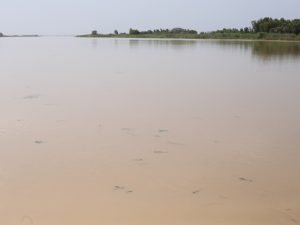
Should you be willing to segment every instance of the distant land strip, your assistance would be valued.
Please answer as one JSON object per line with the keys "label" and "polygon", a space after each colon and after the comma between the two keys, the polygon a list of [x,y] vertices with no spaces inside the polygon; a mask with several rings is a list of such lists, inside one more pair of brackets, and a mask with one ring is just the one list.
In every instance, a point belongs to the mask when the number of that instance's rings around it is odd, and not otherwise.
{"label": "distant land strip", "polygon": [[39,37],[39,35],[5,35],[2,33],[0,33],[0,37]]}
{"label": "distant land strip", "polygon": [[[278,19],[274,19],[270,17],[266,17],[261,19],[252,21],[251,26],[238,29],[236,28],[224,28],[221,30],[212,31],[208,32],[199,32],[195,30],[181,28],[165,29],[156,29],[152,30],[142,31],[135,29],[130,28],[128,33],[124,32],[120,33],[115,29],[113,33],[103,34],[94,29],[90,34],[78,35],[74,37],[91,38],[137,38],[178,39],[230,39],[253,40],[271,40],[294,41],[300,41],[300,19],[295,19],[291,20],[282,18]],[[0,37],[42,37],[39,35],[6,35],[0,32]]]}
{"label": "distant land strip", "polygon": [[208,32],[198,32],[194,30],[180,28],[168,29],[159,29],[143,31],[138,31],[140,30],[130,28],[128,33],[119,33],[117,29],[113,33],[105,34],[100,33],[96,30],[94,30],[89,34],[75,36],[77,37],[100,38],[156,38],[163,39],[161,38],[180,39],[234,39],[257,40],[277,40],[300,41],[300,19],[288,20],[283,18],[279,19],[274,19],[269,17],[265,17],[256,21],[251,21],[251,26],[239,29],[235,28],[225,28],[221,30],[214,31]]}

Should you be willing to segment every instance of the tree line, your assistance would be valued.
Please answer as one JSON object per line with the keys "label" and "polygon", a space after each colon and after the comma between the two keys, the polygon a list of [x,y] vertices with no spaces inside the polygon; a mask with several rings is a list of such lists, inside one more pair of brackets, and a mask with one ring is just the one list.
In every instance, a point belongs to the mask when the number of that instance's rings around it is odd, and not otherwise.
{"label": "tree line", "polygon": [[[190,37],[195,38],[200,37],[205,37],[211,35],[211,37],[223,35],[223,36],[227,34],[232,36],[233,35],[244,35],[248,36],[252,35],[259,38],[266,36],[274,35],[278,38],[280,38],[276,36],[292,35],[300,35],[300,19],[295,19],[291,20],[282,18],[280,19],[274,19],[270,17],[267,17],[252,21],[250,26],[238,29],[236,28],[223,28],[222,30],[218,30],[209,32],[198,32],[194,30],[180,28],[168,29],[157,29],[151,30],[141,31],[137,29],[130,28],[128,33],[119,33],[116,29],[113,34],[107,34],[107,36],[111,36],[118,35],[122,36],[139,35],[154,37],[158,36],[161,37]],[[100,34],[95,30],[89,35],[94,36],[105,36],[104,34]]]}
{"label": "tree line", "polygon": [[159,34],[163,33],[164,34],[168,33],[175,34],[197,34],[198,32],[194,30],[179,28],[175,28],[170,30],[168,29],[159,29],[143,31],[138,31],[140,30],[130,28],[129,33],[129,35],[152,34]]}
{"label": "tree line", "polygon": [[265,18],[257,20],[258,21],[252,21],[252,26],[253,32],[257,32],[276,33],[285,33],[296,34],[296,35],[300,34],[300,19],[289,20],[284,18],[278,19],[274,19],[269,17],[265,17]]}
{"label": "tree line", "polygon": [[[296,35],[300,34],[300,19],[289,20],[284,18],[278,19],[274,19],[270,17],[266,17],[261,19],[252,21],[251,24],[253,26],[238,29],[236,28],[225,28],[221,30],[217,30],[208,33],[269,33],[296,34]],[[152,30],[142,31],[135,29],[130,28],[127,34],[132,35],[142,35],[165,34],[191,34],[196,35],[199,33],[195,30],[185,29],[181,28],[167,29],[156,29]],[[94,30],[90,35],[98,35],[98,32]],[[116,29],[113,34],[118,35],[119,33]],[[206,32],[201,32],[200,35]],[[121,33],[123,35],[127,33]]]}
{"label": "tree line", "polygon": [[247,27],[239,29],[233,28],[225,28],[221,30],[214,31],[214,33],[267,33],[296,34],[296,35],[300,34],[300,19],[288,20],[287,20],[283,18],[279,19],[275,19],[268,17],[266,17],[261,19],[252,21],[251,23],[252,27]]}

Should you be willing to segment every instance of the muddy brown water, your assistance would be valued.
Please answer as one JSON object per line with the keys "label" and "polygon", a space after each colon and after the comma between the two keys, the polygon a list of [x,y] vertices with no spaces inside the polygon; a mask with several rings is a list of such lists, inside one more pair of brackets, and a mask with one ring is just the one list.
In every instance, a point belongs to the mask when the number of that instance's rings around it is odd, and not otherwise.
{"label": "muddy brown water", "polygon": [[203,225],[279,225],[300,224],[300,44],[280,42],[213,41],[98,39],[60,38],[10,38],[0,40],[0,105],[0,225],[9,225]]}

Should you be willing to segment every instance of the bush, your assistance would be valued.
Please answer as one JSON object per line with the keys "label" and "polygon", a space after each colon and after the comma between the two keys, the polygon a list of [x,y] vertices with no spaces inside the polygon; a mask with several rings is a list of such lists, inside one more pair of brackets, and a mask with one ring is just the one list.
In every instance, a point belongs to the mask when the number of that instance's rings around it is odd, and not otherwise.
{"label": "bush", "polygon": [[265,33],[261,32],[259,32],[258,35],[258,39],[262,39],[267,35]]}

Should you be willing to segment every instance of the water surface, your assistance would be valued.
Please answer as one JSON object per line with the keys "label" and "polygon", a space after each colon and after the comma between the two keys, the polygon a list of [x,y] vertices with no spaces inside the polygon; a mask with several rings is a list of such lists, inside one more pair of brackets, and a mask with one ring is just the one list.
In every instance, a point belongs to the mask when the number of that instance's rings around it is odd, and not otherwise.
{"label": "water surface", "polygon": [[151,40],[56,38],[10,38],[0,40],[1,55],[0,94],[1,111],[0,124],[0,224],[11,225],[180,225],[279,225],[300,224],[300,116],[300,44],[283,42]]}

